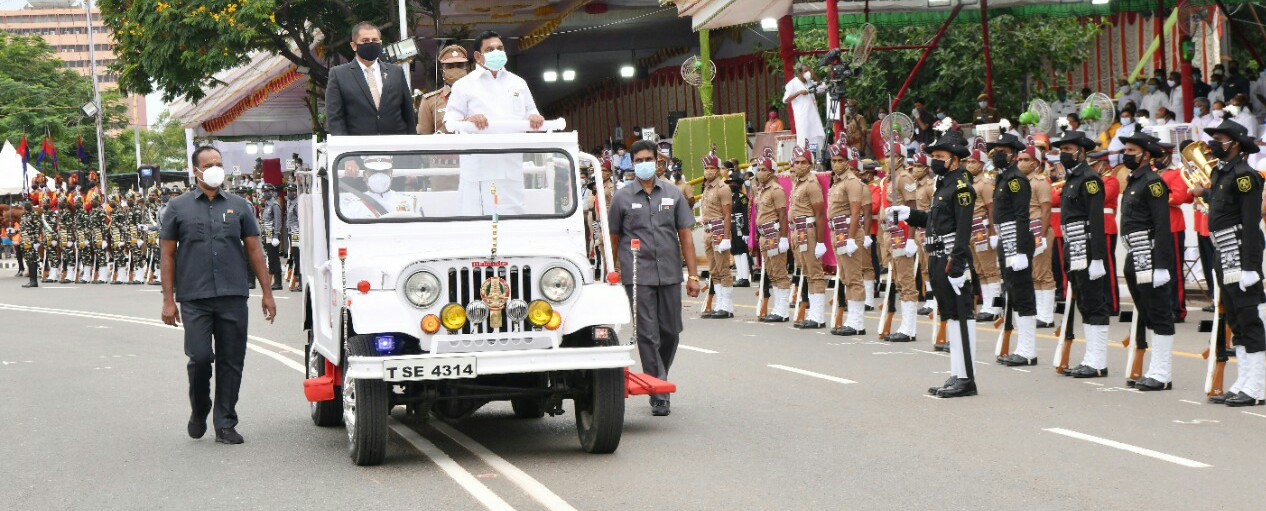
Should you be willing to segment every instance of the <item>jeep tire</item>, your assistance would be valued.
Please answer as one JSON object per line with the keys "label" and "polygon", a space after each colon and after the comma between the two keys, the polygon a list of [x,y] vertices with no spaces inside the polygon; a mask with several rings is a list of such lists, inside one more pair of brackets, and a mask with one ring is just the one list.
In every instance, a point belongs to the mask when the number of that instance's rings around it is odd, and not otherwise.
{"label": "jeep tire", "polygon": [[[380,464],[384,458],[386,449],[388,430],[390,389],[387,383],[381,380],[363,379],[350,379],[344,366],[342,394],[343,421],[347,429],[349,455],[356,465],[367,466]],[[373,355],[372,337],[357,335],[348,339],[347,356],[360,356]]]}
{"label": "jeep tire", "polygon": [[[310,412],[313,423],[319,427],[334,427],[342,424],[342,404],[339,398],[341,394],[341,387],[335,382],[334,390],[335,400],[310,402]],[[308,340],[305,351],[306,367],[306,378],[312,378],[323,376],[325,372],[325,358],[313,349],[313,332],[308,329],[307,334]]]}
{"label": "jeep tire", "polygon": [[618,447],[621,438],[624,421],[625,403],[625,368],[619,368],[577,371],[582,385],[586,385],[588,391],[574,400],[577,431],[583,449],[587,452],[597,454],[613,453]]}

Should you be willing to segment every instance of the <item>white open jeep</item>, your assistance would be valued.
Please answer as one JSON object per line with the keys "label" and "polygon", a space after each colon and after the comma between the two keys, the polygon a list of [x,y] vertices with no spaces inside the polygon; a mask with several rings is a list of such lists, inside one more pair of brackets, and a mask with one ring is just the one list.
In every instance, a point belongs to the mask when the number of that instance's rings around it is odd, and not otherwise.
{"label": "white open jeep", "polygon": [[[302,277],[305,293],[305,327],[308,337],[306,394],[317,426],[346,425],[351,459],[359,465],[378,464],[385,454],[390,409],[402,404],[410,414],[454,420],[465,418],[490,401],[510,400],[517,418],[536,418],[563,413],[562,401],[573,400],[576,426],[584,450],[604,454],[617,449],[623,428],[626,368],[632,365],[633,344],[619,341],[615,328],[630,321],[630,304],[621,286],[601,281],[586,251],[586,230],[579,202],[578,142],[575,132],[556,133],[349,137],[332,136],[316,147],[316,169],[298,175]],[[473,194],[475,205],[460,197],[459,188],[482,185],[472,177],[491,173],[510,178],[495,182],[503,190]]]}

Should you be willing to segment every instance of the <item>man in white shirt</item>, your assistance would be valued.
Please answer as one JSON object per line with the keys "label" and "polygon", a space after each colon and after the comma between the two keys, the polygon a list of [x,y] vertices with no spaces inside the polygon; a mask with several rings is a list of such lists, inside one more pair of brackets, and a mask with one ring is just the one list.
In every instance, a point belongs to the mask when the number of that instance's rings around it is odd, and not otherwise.
{"label": "man in white shirt", "polygon": [[818,107],[814,96],[815,92],[821,92],[822,85],[815,86],[812,72],[808,65],[801,64],[798,68],[799,74],[786,84],[783,100],[792,110],[797,140],[797,146],[804,147],[807,140],[812,150],[819,151],[824,147],[826,135],[823,123],[818,113]]}
{"label": "man in white shirt", "polygon": [[[1067,97],[1067,94],[1062,87],[1056,87],[1056,96],[1058,100],[1050,105],[1054,114],[1060,117],[1064,117],[1071,113],[1075,113],[1078,109],[1078,105]],[[1020,137],[1022,141],[1024,137]]]}
{"label": "man in white shirt", "polygon": [[1266,120],[1266,68],[1250,86],[1250,98],[1253,110],[1259,123]]}
{"label": "man in white shirt", "polygon": [[[503,42],[497,33],[487,30],[476,39],[475,59],[478,64],[473,71],[453,84],[444,119],[447,130],[457,132],[454,122],[469,121],[481,132],[498,121],[527,120],[532,130],[539,130],[544,123],[526,81],[504,68],[508,60]],[[461,171],[458,191],[461,216],[492,215],[494,208],[501,214],[518,214],[523,212],[523,156],[519,154],[499,155],[471,155],[461,157]],[[495,200],[491,192],[494,185],[498,194]]]}
{"label": "man in white shirt", "polygon": [[[1175,71],[1171,73],[1168,79],[1168,83],[1170,88],[1169,97],[1169,101],[1166,107],[1167,111],[1173,114],[1175,123],[1184,123],[1186,118],[1183,107],[1184,95],[1184,91],[1182,87],[1181,74]],[[1161,119],[1159,115],[1156,118]]]}
{"label": "man in white shirt", "polygon": [[1137,89],[1131,87],[1128,81],[1123,79],[1119,81],[1119,88],[1118,92],[1119,96],[1117,100],[1117,110],[1121,111],[1125,109],[1127,103],[1132,101],[1137,106],[1142,103],[1142,96]]}
{"label": "man in white shirt", "polygon": [[1167,107],[1169,104],[1169,96],[1160,90],[1159,86],[1159,82],[1155,77],[1148,80],[1147,88],[1148,92],[1143,98],[1142,102],[1139,106],[1141,110],[1146,110],[1150,113],[1156,113],[1159,107]]}
{"label": "man in white shirt", "polygon": [[1206,127],[1216,126],[1221,123],[1221,118],[1215,118],[1211,112],[1209,99],[1203,98],[1196,98],[1194,102],[1193,110],[1192,131],[1193,135],[1198,137],[1197,140],[1209,140],[1212,138],[1203,131]]}

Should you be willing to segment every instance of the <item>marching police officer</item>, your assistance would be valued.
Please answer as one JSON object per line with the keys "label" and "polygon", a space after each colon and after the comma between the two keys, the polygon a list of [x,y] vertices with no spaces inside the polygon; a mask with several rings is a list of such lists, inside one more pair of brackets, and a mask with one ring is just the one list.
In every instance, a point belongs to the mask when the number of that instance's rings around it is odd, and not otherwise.
{"label": "marching police officer", "polygon": [[1087,163],[1086,156],[1097,144],[1079,131],[1066,131],[1061,138],[1051,143],[1060,150],[1060,164],[1065,170],[1065,182],[1060,193],[1062,230],[1064,239],[1062,256],[1064,269],[1074,294],[1078,311],[1082,316],[1086,341],[1086,349],[1082,364],[1064,371],[1064,375],[1079,378],[1107,377],[1107,354],[1109,310],[1107,286],[1114,284],[1115,276],[1107,276],[1107,239],[1104,230],[1104,192],[1102,179]]}
{"label": "marching police officer", "polygon": [[1211,189],[1193,189],[1194,193],[1203,197],[1210,206],[1208,221],[1211,235],[1219,256],[1214,261],[1222,303],[1232,330],[1239,368],[1237,378],[1222,401],[1234,407],[1266,404],[1266,333],[1257,307],[1263,302],[1262,268],[1263,234],[1257,227],[1262,206],[1263,179],[1247,164],[1245,155],[1259,152],[1254,138],[1248,135],[1245,127],[1227,119],[1215,127],[1206,128],[1204,132],[1213,137],[1210,147],[1211,155],[1222,163],[1211,172]]}
{"label": "marching police officer", "polygon": [[[1161,175],[1154,171],[1153,163],[1167,153],[1157,138],[1145,133],[1138,133],[1120,140],[1125,144],[1121,161],[1130,172],[1123,196],[1120,235],[1128,247],[1124,270],[1127,287],[1136,305],[1139,322],[1151,330],[1152,359],[1146,376],[1134,384],[1139,391],[1168,390],[1172,388],[1171,373],[1172,352],[1174,336],[1174,312],[1167,287],[1171,280],[1170,272],[1174,259],[1174,246],[1169,227],[1169,190]],[[1139,347],[1147,347],[1146,339],[1140,337],[1134,340]]]}
{"label": "marching police officer", "polygon": [[1002,134],[997,141],[986,145],[992,163],[998,171],[993,192],[992,219],[998,233],[996,263],[1000,269],[1003,285],[1002,293],[1007,297],[1008,308],[1014,310],[1017,316],[1016,324],[1020,339],[1015,353],[998,355],[997,362],[1009,366],[1036,365],[1036,303],[1033,282],[1032,263],[1034,247],[1034,235],[1031,229],[1030,207],[1032,191],[1028,177],[1018,168],[1016,158],[1026,148],[1025,144],[1012,134]]}
{"label": "marching police officer", "polygon": [[438,133],[447,133],[443,123],[446,108],[452,84],[468,73],[468,61],[466,49],[459,45],[454,44],[444,47],[439,53],[437,61],[441,69],[444,86],[439,89],[423,95],[418,106],[418,115],[417,134],[428,135]]}
{"label": "marching police officer", "polygon": [[280,239],[277,230],[283,227],[283,219],[280,208],[274,196],[276,189],[273,185],[263,185],[263,202],[261,206],[261,227],[263,232],[264,244],[272,285],[272,290],[282,290],[282,275],[279,255]]}
{"label": "marching police officer", "polygon": [[947,334],[951,363],[951,376],[942,386],[929,388],[929,393],[945,398],[976,395],[977,389],[974,379],[974,354],[976,342],[976,323],[971,306],[972,286],[970,281],[971,253],[969,248],[972,225],[972,214],[976,198],[970,177],[960,162],[972,153],[955,132],[950,131],[927,148],[931,153],[930,169],[937,176],[936,190],[928,211],[912,210],[906,206],[892,207],[893,221],[905,221],[926,228],[925,250],[930,260],[928,265],[934,294],[942,317],[948,321]]}
{"label": "marching police officer", "polygon": [[844,278],[844,282],[837,282],[837,298],[840,294],[838,288],[842,285],[845,290],[842,295],[847,301],[848,315],[843,324],[831,331],[833,335],[849,336],[865,334],[864,321],[864,301],[866,294],[863,284],[863,266],[871,264],[869,254],[862,249],[869,227],[866,221],[870,214],[871,192],[858,176],[854,167],[861,162],[849,158],[851,150],[842,142],[829,146],[833,183],[828,193],[827,216],[832,235],[832,246]]}
{"label": "marching police officer", "polygon": [[794,324],[794,328],[809,329],[822,328],[825,324],[825,280],[821,259],[826,252],[824,229],[824,199],[821,185],[812,171],[813,157],[811,152],[797,145],[792,154],[792,164],[794,175],[788,215],[790,220],[792,238],[789,243],[794,252],[796,266],[801,269],[807,282],[809,309],[805,319]]}
{"label": "marching police officer", "polygon": [[733,317],[733,308],[732,295],[734,282],[730,269],[730,250],[732,246],[731,232],[732,195],[729,186],[725,184],[725,174],[721,172],[719,158],[713,153],[702,158],[705,179],[703,191],[700,222],[703,224],[706,237],[705,252],[709,264],[710,280],[717,297],[712,313],[704,314],[704,319],[725,319]]}
{"label": "marching police officer", "polygon": [[756,176],[759,188],[757,195],[756,230],[763,263],[762,271],[765,279],[769,281],[773,304],[767,314],[758,318],[760,322],[774,323],[789,321],[790,281],[787,268],[787,253],[789,249],[787,209],[787,196],[784,189],[775,178],[775,163],[772,158],[762,157],[758,162]]}
{"label": "marching police officer", "polygon": [[297,188],[293,183],[286,186],[287,201],[285,217],[285,233],[288,238],[289,248],[288,263],[292,268],[292,282],[288,289],[292,292],[301,291],[300,254],[300,248],[297,239],[299,231],[299,224]]}

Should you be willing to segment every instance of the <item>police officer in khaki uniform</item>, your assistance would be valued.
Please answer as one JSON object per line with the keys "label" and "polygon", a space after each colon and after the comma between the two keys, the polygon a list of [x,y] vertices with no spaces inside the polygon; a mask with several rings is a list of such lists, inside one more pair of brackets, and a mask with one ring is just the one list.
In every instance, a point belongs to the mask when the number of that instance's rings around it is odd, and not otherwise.
{"label": "police officer in khaki uniform", "polygon": [[795,328],[810,329],[822,328],[825,324],[825,280],[821,259],[826,251],[825,239],[824,202],[822,188],[812,170],[812,153],[802,147],[796,147],[793,151],[791,164],[794,170],[793,186],[788,213],[792,230],[790,244],[794,252],[796,265],[801,269],[807,282],[809,305],[809,310],[805,319],[795,324]]}
{"label": "police officer in khaki uniform", "polygon": [[787,269],[787,253],[789,249],[788,231],[787,200],[786,192],[775,178],[775,163],[772,158],[764,157],[758,161],[756,179],[759,185],[756,209],[756,231],[766,279],[770,282],[773,304],[768,314],[757,319],[761,322],[785,322],[789,320],[790,282]]}
{"label": "police officer in khaki uniform", "polygon": [[863,265],[870,265],[869,253],[861,249],[869,229],[867,221],[870,214],[871,193],[869,189],[859,178],[855,167],[861,163],[856,159],[849,159],[851,151],[843,142],[829,146],[833,183],[828,193],[827,206],[827,217],[832,236],[832,246],[843,276],[844,297],[847,301],[848,315],[842,325],[831,330],[831,334],[840,336],[864,335],[864,308],[865,290],[863,286]]}
{"label": "police officer in khaki uniform", "polygon": [[1052,328],[1054,324],[1054,316],[1056,285],[1051,261],[1053,256],[1054,238],[1051,226],[1052,193],[1050,181],[1043,169],[1044,164],[1039,158],[1045,155],[1031,144],[1017,156],[1017,166],[1021,172],[1028,177],[1031,193],[1029,206],[1030,230],[1034,236],[1035,246],[1031,266],[1036,305],[1037,328]]}
{"label": "police officer in khaki uniform", "polygon": [[441,69],[444,84],[442,88],[423,95],[418,106],[418,118],[417,133],[424,135],[440,133],[447,133],[443,122],[448,100],[451,93],[451,85],[468,73],[468,60],[466,51],[461,45],[449,45],[442,49],[438,56],[438,64]]}
{"label": "police officer in khaki uniform", "polygon": [[[886,340],[890,342],[914,342],[917,336],[917,311],[918,291],[915,275],[915,259],[920,250],[913,234],[913,228],[904,222],[890,223],[884,231],[886,240],[885,245],[891,258],[893,277],[899,297],[901,321],[896,331],[887,336]],[[896,170],[891,178],[891,204],[914,208],[917,203],[916,192],[918,188],[918,183],[911,166],[902,166]],[[920,154],[909,163],[924,167],[923,172],[927,172],[925,155]],[[888,211],[882,211],[883,217],[888,219]]]}
{"label": "police officer in khaki uniform", "polygon": [[998,242],[998,237],[996,231],[991,224],[994,181],[992,174],[984,173],[985,162],[988,158],[983,151],[977,149],[964,161],[964,165],[972,177],[972,184],[977,196],[973,213],[973,227],[971,239],[974,265],[980,287],[981,295],[980,311],[977,315],[977,321],[994,321],[1000,312],[994,305],[994,299],[1001,295],[1000,275],[995,248]]}
{"label": "police officer in khaki uniform", "polygon": [[[915,209],[926,211],[930,207],[935,192],[934,181],[929,171],[927,154],[917,154],[913,172],[916,179],[915,202]],[[934,298],[931,292],[931,281],[928,269],[928,258],[923,246],[924,229],[918,227],[916,237],[919,253],[919,270],[925,298],[925,305],[916,311],[920,315],[928,315],[932,313],[932,306]]]}
{"label": "police officer in khaki uniform", "polygon": [[733,317],[733,277],[730,271],[730,251],[732,247],[731,228],[732,197],[730,188],[725,181],[725,174],[720,171],[720,160],[714,153],[702,157],[705,179],[701,201],[701,221],[705,234],[705,254],[709,265],[710,279],[717,298],[714,304],[713,312],[702,316],[706,319],[725,319]]}

